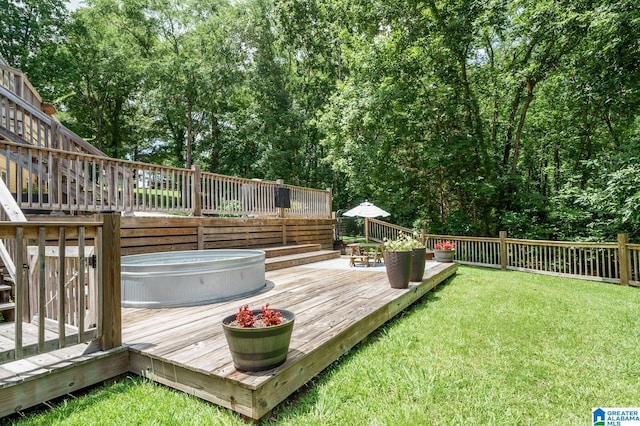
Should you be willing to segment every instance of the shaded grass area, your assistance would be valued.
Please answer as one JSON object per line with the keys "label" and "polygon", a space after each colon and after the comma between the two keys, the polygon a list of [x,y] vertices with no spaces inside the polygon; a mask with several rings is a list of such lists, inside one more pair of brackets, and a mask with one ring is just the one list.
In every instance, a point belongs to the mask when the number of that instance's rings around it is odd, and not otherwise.
{"label": "shaded grass area", "polygon": [[[638,388],[640,384],[639,290],[628,287],[530,274],[464,267],[460,267],[457,275],[372,335],[367,343],[356,348],[275,409],[272,417],[262,423],[270,425],[397,425],[401,424],[448,425],[590,425],[592,407],[638,407]],[[167,424],[245,424],[237,414],[137,377],[99,388],[78,399],[64,401],[57,407],[20,420],[19,425],[74,424]]]}

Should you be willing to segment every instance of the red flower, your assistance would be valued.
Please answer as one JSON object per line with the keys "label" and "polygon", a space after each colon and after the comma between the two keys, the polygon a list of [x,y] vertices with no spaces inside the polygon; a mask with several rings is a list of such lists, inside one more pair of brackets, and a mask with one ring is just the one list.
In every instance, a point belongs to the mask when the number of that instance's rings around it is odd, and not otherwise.
{"label": "red flower", "polygon": [[268,308],[270,304],[266,304],[266,306],[261,307],[262,315],[262,321],[265,326],[270,326],[277,325],[281,324],[281,313],[278,311],[274,311]]}
{"label": "red flower", "polygon": [[282,323],[282,315],[280,311],[276,311],[269,309],[269,305],[268,303],[260,308],[262,314],[254,315],[253,311],[249,309],[248,305],[241,306],[235,316],[235,326],[246,328],[259,327],[266,327],[278,325]]}
{"label": "red flower", "polygon": [[239,310],[236,314],[236,321],[239,327],[253,327],[255,322],[255,318],[251,310],[249,310],[248,305],[244,305],[239,308]]}
{"label": "red flower", "polygon": [[446,241],[439,240],[434,246],[435,251],[436,250],[455,250],[455,243],[451,241],[446,240]]}

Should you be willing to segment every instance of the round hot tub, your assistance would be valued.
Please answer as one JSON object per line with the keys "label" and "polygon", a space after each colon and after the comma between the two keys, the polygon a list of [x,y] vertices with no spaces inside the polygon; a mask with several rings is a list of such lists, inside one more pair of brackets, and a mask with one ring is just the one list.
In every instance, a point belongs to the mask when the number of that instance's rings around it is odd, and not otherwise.
{"label": "round hot tub", "polygon": [[254,293],[265,287],[265,252],[257,250],[243,250],[239,249],[219,250],[184,251],[155,253],[125,256],[121,258],[122,307],[156,308],[193,306],[219,302]]}

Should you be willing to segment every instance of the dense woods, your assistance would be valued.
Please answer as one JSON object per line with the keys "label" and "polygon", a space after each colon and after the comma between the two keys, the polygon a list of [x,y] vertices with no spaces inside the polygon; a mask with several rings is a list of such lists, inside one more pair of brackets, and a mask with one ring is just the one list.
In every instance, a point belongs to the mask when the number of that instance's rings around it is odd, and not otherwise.
{"label": "dense woods", "polygon": [[68,13],[62,0],[0,0],[0,54],[9,64],[26,72],[43,97],[57,105],[59,119],[80,135],[114,157],[186,167],[199,163],[203,170],[252,178],[283,179],[288,183],[334,190],[334,209],[345,209],[367,198],[393,213],[389,220],[400,225],[426,227],[429,232],[496,236],[500,229],[515,237],[612,240],[617,232],[628,232],[631,239],[640,237],[640,13],[636,0],[564,1],[522,0],[385,1],[379,0],[87,0],[81,8]]}

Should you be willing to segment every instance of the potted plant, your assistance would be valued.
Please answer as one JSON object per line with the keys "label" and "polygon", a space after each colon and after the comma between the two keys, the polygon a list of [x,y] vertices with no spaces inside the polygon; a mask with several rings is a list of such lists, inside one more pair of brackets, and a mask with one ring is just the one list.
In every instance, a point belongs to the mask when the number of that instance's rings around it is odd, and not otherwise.
{"label": "potted plant", "polygon": [[455,243],[447,240],[443,241],[440,240],[435,243],[434,248],[434,256],[436,261],[441,262],[449,262],[447,263],[453,262],[455,251]]}
{"label": "potted plant", "polygon": [[426,248],[425,244],[421,241],[415,232],[412,239],[412,261],[410,281],[415,282],[421,282],[423,278],[425,268],[426,252]]}
{"label": "potted plant", "polygon": [[287,356],[293,328],[295,316],[292,312],[281,309],[269,309],[269,303],[257,310],[250,310],[247,304],[239,308],[238,312],[223,319],[222,325],[233,360],[235,368],[244,371],[260,371],[274,368],[284,363]]}
{"label": "potted plant", "polygon": [[411,236],[404,234],[395,240],[389,240],[385,239],[384,248],[384,260],[388,279],[392,288],[402,289],[407,288],[411,277],[412,257],[412,250],[414,243]]}

